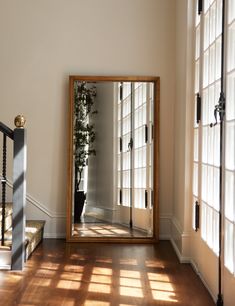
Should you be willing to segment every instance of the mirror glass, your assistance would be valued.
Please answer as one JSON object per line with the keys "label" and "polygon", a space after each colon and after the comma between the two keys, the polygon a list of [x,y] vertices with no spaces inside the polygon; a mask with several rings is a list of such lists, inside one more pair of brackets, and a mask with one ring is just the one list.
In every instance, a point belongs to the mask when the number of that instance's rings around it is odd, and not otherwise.
{"label": "mirror glass", "polygon": [[70,165],[71,185],[69,189],[70,195],[69,212],[69,228],[70,238],[80,240],[86,238],[153,238],[155,234],[155,221],[156,195],[154,191],[156,184],[156,164],[155,151],[156,111],[156,78],[152,81],[130,80],[122,79],[118,80],[93,78],[70,77],[70,102],[71,116],[70,120],[72,137],[69,151],[70,157]]}

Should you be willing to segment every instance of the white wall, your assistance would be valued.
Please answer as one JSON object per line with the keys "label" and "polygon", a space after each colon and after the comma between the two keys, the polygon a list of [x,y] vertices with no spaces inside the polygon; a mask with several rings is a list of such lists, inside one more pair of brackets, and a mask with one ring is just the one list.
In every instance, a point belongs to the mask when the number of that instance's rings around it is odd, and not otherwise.
{"label": "white wall", "polygon": [[97,93],[96,101],[93,109],[99,112],[93,116],[92,123],[94,124],[96,133],[96,139],[94,145],[96,151],[96,155],[89,158],[88,177],[87,204],[86,207],[86,212],[93,212],[99,218],[112,222],[114,207],[114,169],[115,162],[114,141],[114,127],[115,123],[114,118],[114,82],[105,83],[96,83]]}
{"label": "white wall", "polygon": [[[1,113],[0,120],[11,126],[16,114],[21,113],[27,117],[28,143],[28,155],[27,190],[31,197],[27,209],[28,218],[41,219],[47,218],[45,234],[49,237],[63,236],[65,231],[66,193],[67,135],[68,99],[68,75],[73,74],[114,75],[149,75],[161,77],[160,146],[160,197],[161,235],[169,237],[170,229],[169,218],[172,212],[173,156],[173,113],[175,81],[175,1],[169,0],[102,0],[98,1],[86,0],[42,0],[38,1],[24,0],[0,0],[0,35],[1,39],[0,58],[0,105]],[[36,208],[35,204],[43,208],[43,212]]]}

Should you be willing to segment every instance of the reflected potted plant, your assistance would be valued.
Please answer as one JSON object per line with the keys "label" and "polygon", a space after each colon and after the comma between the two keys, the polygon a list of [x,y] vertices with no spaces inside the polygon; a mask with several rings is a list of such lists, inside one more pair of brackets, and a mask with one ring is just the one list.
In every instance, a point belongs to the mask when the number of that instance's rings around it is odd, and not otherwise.
{"label": "reflected potted plant", "polygon": [[90,83],[76,81],[74,84],[74,139],[74,168],[75,172],[74,189],[74,223],[79,223],[82,213],[86,197],[84,186],[81,187],[82,177],[84,169],[88,164],[88,159],[90,155],[96,155],[96,152],[94,148],[95,134],[95,130],[94,126],[90,121],[91,115],[98,113],[94,110],[94,106],[96,95],[96,87],[89,84]]}

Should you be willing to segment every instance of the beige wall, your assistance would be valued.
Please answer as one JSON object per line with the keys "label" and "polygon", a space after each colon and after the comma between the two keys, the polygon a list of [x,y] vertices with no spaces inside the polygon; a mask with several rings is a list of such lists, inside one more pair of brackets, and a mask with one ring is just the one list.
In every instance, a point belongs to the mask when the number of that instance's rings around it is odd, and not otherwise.
{"label": "beige wall", "polygon": [[114,114],[114,82],[105,83],[96,83],[97,95],[94,110],[98,110],[98,114],[94,115],[92,122],[95,126],[96,136],[94,147],[96,151],[96,155],[90,157],[88,171],[88,180],[87,199],[86,212],[94,212],[98,217],[112,222],[113,216],[113,212],[115,208],[114,197],[114,170],[116,151],[114,151],[114,127],[115,123]]}
{"label": "beige wall", "polygon": [[[23,113],[27,119],[28,141],[28,177],[27,191],[30,196],[27,213],[29,218],[39,218],[48,220],[45,233],[47,237],[63,236],[65,229],[66,191],[66,164],[68,97],[68,75],[73,74],[114,75],[152,75],[161,77],[161,109],[160,118],[161,122],[160,161],[160,190],[161,234],[169,235],[169,217],[172,213],[173,153],[173,121],[175,82],[175,1],[169,0],[119,0],[102,0],[98,1],[86,0],[42,0],[38,1],[24,0],[0,0],[0,35],[1,39],[0,58],[0,100],[1,116],[0,120],[11,126],[14,116],[19,113]],[[35,205],[41,208],[44,212],[40,211]]]}

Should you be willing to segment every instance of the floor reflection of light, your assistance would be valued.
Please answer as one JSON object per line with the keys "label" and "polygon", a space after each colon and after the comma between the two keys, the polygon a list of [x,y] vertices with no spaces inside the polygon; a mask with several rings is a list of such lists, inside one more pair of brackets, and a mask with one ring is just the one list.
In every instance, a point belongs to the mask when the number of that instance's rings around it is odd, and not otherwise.
{"label": "floor reflection of light", "polygon": [[57,286],[57,288],[62,289],[78,290],[80,287],[80,282],[74,282],[70,280],[59,280]]}
{"label": "floor reflection of light", "polygon": [[74,259],[83,261],[86,260],[85,256],[84,256],[77,254],[72,254],[70,257],[70,259]]}
{"label": "floor reflection of light", "polygon": [[139,271],[125,270],[120,270],[120,276],[122,277],[135,278],[140,279],[140,273]]}
{"label": "floor reflection of light", "polygon": [[172,302],[178,303],[177,302],[179,301],[175,298],[175,294],[172,292],[163,291],[157,290],[152,290],[152,295],[154,300],[159,300],[169,302],[167,301]]}
{"label": "floor reflection of light", "polygon": [[115,229],[115,227],[111,225],[110,226],[106,225],[102,228],[106,229],[111,230]]}
{"label": "floor reflection of light", "polygon": [[54,270],[42,269],[38,269],[36,272],[35,276],[39,277],[42,276],[53,277],[55,275],[56,271]]}
{"label": "floor reflection of light", "polygon": [[110,284],[111,284],[111,276],[107,275],[93,275],[92,274],[91,279],[90,281],[95,283]]}
{"label": "floor reflection of light", "polygon": [[[76,303],[75,299],[67,298],[66,299],[66,306],[75,306],[76,304]],[[28,304],[26,305],[28,306]]]}
{"label": "floor reflection of light", "polygon": [[43,278],[35,278],[34,283],[34,285],[39,285],[43,287],[49,287],[51,284],[51,279]]}
{"label": "floor reflection of light", "polygon": [[75,265],[65,265],[64,267],[64,271],[69,272],[79,272],[77,273],[81,272],[79,273],[83,272],[84,268],[83,266]]}
{"label": "floor reflection of light", "polygon": [[92,274],[107,275],[112,275],[112,269],[109,268],[95,267],[94,266]]}
{"label": "floor reflection of light", "polygon": [[112,263],[113,262],[112,259],[108,258],[100,258],[96,259],[96,262],[105,263]]}
{"label": "floor reflection of light", "polygon": [[93,300],[86,300],[84,304],[82,305],[87,306],[110,306],[110,303],[108,302]]}
{"label": "floor reflection of light", "polygon": [[103,228],[102,227],[90,226],[89,229],[92,230],[102,230]]}
{"label": "floor reflection of light", "polygon": [[89,292],[97,292],[106,294],[110,294],[111,293],[111,289],[110,285],[97,283],[90,283],[88,289]]}
{"label": "floor reflection of light", "polygon": [[112,231],[116,234],[128,234],[130,233],[124,230],[123,230],[119,229],[121,230],[117,229],[113,229]]}
{"label": "floor reflection of light", "polygon": [[60,265],[60,264],[49,262],[48,263],[46,262],[44,263],[42,263],[40,267],[43,269],[58,270],[58,269]]}
{"label": "floor reflection of light", "polygon": [[133,287],[137,288],[141,288],[141,281],[139,279],[127,278],[120,278],[120,285],[123,286]]}
{"label": "floor reflection of light", "polygon": [[147,273],[149,281],[150,280],[157,281],[166,282],[170,282],[170,281],[169,277],[165,274],[159,273]]}
{"label": "floor reflection of light", "polygon": [[159,300],[173,302],[178,302],[175,295],[173,285],[172,285],[168,276],[164,274],[160,273],[147,273],[151,290],[152,294],[154,300]]}
{"label": "floor reflection of light", "polygon": [[171,284],[167,282],[151,281],[150,280],[150,285],[151,289],[157,290],[161,290],[165,291],[174,292],[174,290]]}
{"label": "floor reflection of light", "polygon": [[146,260],[145,263],[146,267],[160,268],[164,268],[165,266],[163,264],[156,261],[150,260]]}
{"label": "floor reflection of light", "polygon": [[137,265],[137,260],[133,259],[120,259],[120,264],[127,265]]}
{"label": "floor reflection of light", "polygon": [[80,281],[82,278],[82,273],[76,273],[68,272],[64,272],[60,275],[61,279],[69,280],[78,281]]}
{"label": "floor reflection of light", "polygon": [[120,289],[120,295],[125,296],[132,297],[143,298],[143,293],[141,288],[125,287],[121,286]]}
{"label": "floor reflection of light", "polygon": [[103,235],[113,235],[115,234],[107,230],[101,229],[103,230],[96,230],[97,233]]}

